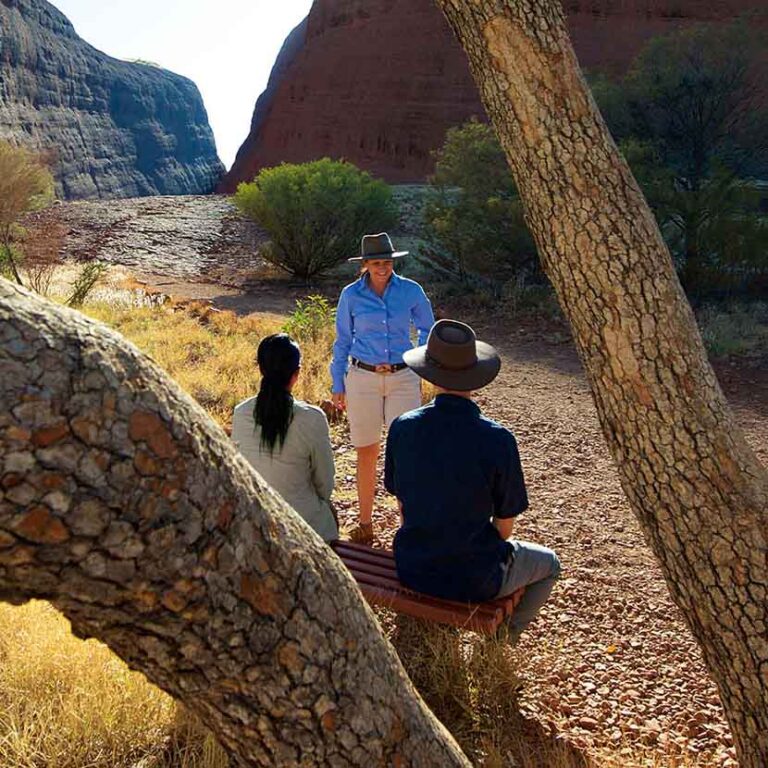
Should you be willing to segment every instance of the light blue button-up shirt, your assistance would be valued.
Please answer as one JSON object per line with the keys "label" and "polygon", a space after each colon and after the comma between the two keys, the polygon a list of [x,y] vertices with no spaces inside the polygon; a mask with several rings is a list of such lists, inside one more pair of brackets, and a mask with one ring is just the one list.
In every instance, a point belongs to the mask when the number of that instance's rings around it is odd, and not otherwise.
{"label": "light blue button-up shirt", "polygon": [[425,344],[429,331],[434,323],[434,317],[430,302],[421,286],[416,282],[393,273],[383,295],[379,297],[369,286],[367,274],[343,289],[338,304],[336,318],[336,337],[331,365],[332,393],[345,393],[344,377],[346,373],[350,356],[370,365],[402,363],[404,352],[412,348],[410,337],[411,322],[418,332],[418,345]]}

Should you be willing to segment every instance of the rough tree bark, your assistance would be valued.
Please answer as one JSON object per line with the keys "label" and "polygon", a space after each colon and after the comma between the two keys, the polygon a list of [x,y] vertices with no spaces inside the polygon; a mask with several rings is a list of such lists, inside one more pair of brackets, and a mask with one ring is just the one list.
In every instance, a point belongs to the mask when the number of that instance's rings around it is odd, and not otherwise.
{"label": "rough tree bark", "polygon": [[768,568],[767,525],[768,477],[735,425],[707,358],[689,305],[683,295],[667,249],[638,186],[612,140],[580,73],[559,0],[436,0],[466,51],[485,106],[511,165],[543,263],[569,319],[592,390],[605,435],[619,470],[624,490],[662,567],[672,594],[698,640],[721,695],[742,765],[756,768],[768,766]]}
{"label": "rough tree bark", "polygon": [[214,731],[237,765],[290,766],[470,766],[453,740],[424,705],[341,562],[249,467],[220,429],[153,364],[114,332],[0,279],[0,599],[17,603],[33,598],[49,600],[71,620],[75,634],[99,638],[136,669],[195,712]]}

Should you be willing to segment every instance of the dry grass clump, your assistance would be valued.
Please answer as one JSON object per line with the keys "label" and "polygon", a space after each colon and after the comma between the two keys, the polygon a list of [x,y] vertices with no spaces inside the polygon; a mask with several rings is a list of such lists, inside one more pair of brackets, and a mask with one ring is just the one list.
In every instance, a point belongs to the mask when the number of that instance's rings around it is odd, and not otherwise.
{"label": "dry grass clump", "polygon": [[170,765],[188,768],[226,768],[227,760],[212,738],[169,697],[146,681],[142,674],[133,672],[100,642],[77,640],[70,632],[69,623],[47,603],[33,602],[20,608],[0,604],[0,733],[0,765],[20,767],[95,768],[159,768]]}
{"label": "dry grass clump", "polygon": [[[199,303],[183,307],[163,306],[131,308],[102,303],[94,303],[84,306],[84,313],[113,327],[147,354],[187,392],[200,403],[219,424],[228,429],[234,407],[240,402],[258,392],[260,378],[256,362],[256,348],[263,337],[283,330],[284,319],[276,315],[241,317],[229,312],[219,312]],[[294,393],[300,399],[315,403],[327,397],[330,390],[330,377],[328,369],[333,333],[332,326],[322,330],[315,343],[299,340],[302,350],[302,373]]]}
{"label": "dry grass clump", "polygon": [[486,637],[397,616],[394,623],[391,639],[410,677],[426,702],[452,734],[473,763],[484,768],[544,768],[587,768],[590,764],[583,754],[547,733],[537,724],[525,719],[520,712],[518,701],[520,682],[515,670],[514,656],[505,640]]}

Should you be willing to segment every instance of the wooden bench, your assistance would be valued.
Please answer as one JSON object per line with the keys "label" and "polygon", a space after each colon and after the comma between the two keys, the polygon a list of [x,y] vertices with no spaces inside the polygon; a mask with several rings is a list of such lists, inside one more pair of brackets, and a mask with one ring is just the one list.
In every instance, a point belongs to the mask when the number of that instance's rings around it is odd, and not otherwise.
{"label": "wooden bench", "polygon": [[511,615],[523,595],[523,589],[505,597],[478,604],[458,602],[433,597],[408,589],[399,582],[392,552],[346,541],[337,540],[330,545],[355,578],[363,595],[371,605],[379,605],[407,615],[437,623],[446,624],[484,634],[493,634],[505,618]]}

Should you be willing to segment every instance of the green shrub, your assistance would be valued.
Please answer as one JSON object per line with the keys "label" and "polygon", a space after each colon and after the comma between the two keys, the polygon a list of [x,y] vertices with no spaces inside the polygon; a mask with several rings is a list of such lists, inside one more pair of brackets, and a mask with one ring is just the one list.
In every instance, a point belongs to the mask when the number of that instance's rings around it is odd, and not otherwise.
{"label": "green shrub", "polygon": [[19,262],[22,257],[21,249],[16,241],[19,230],[18,221],[24,213],[45,206],[53,197],[53,177],[45,166],[40,156],[28,150],[0,141],[0,274],[6,274],[16,280],[19,284],[23,284],[19,271]]}
{"label": "green shrub", "polygon": [[287,164],[262,170],[252,183],[239,185],[234,201],[242,213],[256,221],[269,234],[271,241],[261,252],[267,260],[296,276],[307,280],[324,272],[359,252],[359,245],[362,234],[390,229],[398,221],[398,213],[389,187],[349,163],[324,159],[299,165]]}
{"label": "green shrub", "polygon": [[749,177],[760,176],[768,167],[768,140],[765,104],[760,100],[753,69],[765,48],[759,32],[741,20],[727,25],[696,25],[650,41],[619,83],[604,77],[592,81],[593,93],[649,202],[672,253],[682,283],[691,301],[754,293],[768,281],[768,221],[761,215],[758,189]]}
{"label": "green shrub", "polygon": [[491,278],[493,283],[500,284],[523,272],[538,273],[538,262],[535,246],[524,222],[522,205],[503,151],[490,126],[471,119],[466,125],[448,130],[444,145],[436,154],[436,168],[425,212],[426,235],[434,258],[439,263],[447,258],[464,282],[472,275]]}
{"label": "green shrub", "polygon": [[318,295],[311,295],[304,299],[297,300],[295,309],[283,326],[283,331],[299,342],[306,342],[317,343],[328,330],[333,330],[335,321],[335,311],[326,298]]}
{"label": "green shrub", "polygon": [[107,265],[97,261],[93,261],[84,265],[73,283],[70,295],[66,301],[67,306],[75,308],[81,307],[84,303],[93,289],[109,268]]}

